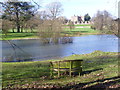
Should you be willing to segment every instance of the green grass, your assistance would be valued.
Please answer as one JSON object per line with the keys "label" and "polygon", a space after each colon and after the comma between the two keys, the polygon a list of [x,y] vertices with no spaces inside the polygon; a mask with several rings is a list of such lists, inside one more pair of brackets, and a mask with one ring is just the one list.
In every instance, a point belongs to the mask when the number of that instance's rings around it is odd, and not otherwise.
{"label": "green grass", "polygon": [[2,77],[3,81],[2,79],[3,83],[4,81],[3,86],[12,85],[16,84],[14,83],[18,84],[21,83],[19,84],[24,84],[27,80],[28,82],[31,81],[29,82],[34,81],[41,79],[39,78],[45,75],[49,76],[49,72],[48,74],[49,70],[48,67],[48,63],[34,62],[22,62],[20,63],[3,63],[3,69],[2,67],[3,71],[3,79]]}
{"label": "green grass", "polygon": [[93,35],[98,34],[103,34],[98,30],[94,30],[90,28],[78,28],[72,29],[70,30],[69,28],[65,28],[65,29],[62,33],[64,34],[62,35],[69,36],[75,36],[88,35],[92,35],[95,34]]}
{"label": "green grass", "polygon": [[[87,85],[88,86],[93,86],[99,83],[104,83],[105,80],[108,80],[109,82],[109,79],[113,81],[115,81],[117,80],[113,78],[118,75],[118,62],[117,53],[113,52],[107,52],[95,51],[95,52],[88,54],[78,55],[74,55],[62,58],[62,60],[78,59],[82,59],[84,60],[82,64],[83,68],[83,72],[82,76],[76,76],[71,78],[65,75],[58,79],[54,78],[55,79],[50,79],[50,74],[49,61],[51,60],[46,61],[42,61],[26,62],[16,62],[12,63],[4,62],[2,64],[3,69],[2,70],[2,77],[3,83],[2,81],[3,87],[3,88],[7,87],[11,87],[11,88],[15,87],[28,88],[26,87],[32,88],[35,84],[37,88],[39,85],[40,87],[45,86],[54,85],[58,87],[60,86],[63,87],[67,87],[71,86],[71,83],[75,83],[73,84],[76,85],[82,83]],[[101,80],[103,81],[98,81]],[[54,76],[56,76],[55,74]]]}
{"label": "green grass", "polygon": [[2,39],[5,40],[17,39],[30,38],[36,38],[37,37],[36,33],[9,33],[6,35],[3,34],[2,37]]}
{"label": "green grass", "polygon": [[97,30],[94,30],[90,28],[76,28],[71,30],[68,28],[66,28],[65,31],[66,31],[70,32],[68,31],[73,32],[80,32],[81,34],[86,33],[86,34],[89,33],[89,34],[92,33],[90,34],[97,33],[101,33]]}

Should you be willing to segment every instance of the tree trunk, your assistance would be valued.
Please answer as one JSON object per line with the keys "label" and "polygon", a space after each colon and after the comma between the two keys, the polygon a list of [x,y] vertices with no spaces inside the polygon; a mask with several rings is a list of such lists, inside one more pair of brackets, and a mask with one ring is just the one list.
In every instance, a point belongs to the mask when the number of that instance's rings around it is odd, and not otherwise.
{"label": "tree trunk", "polygon": [[17,9],[16,11],[16,22],[17,30],[18,34],[20,31],[20,27],[19,14]]}
{"label": "tree trunk", "polygon": [[15,28],[12,29],[13,33],[15,32],[14,29]]}
{"label": "tree trunk", "polygon": [[23,31],[23,26],[21,26],[21,34]]}
{"label": "tree trunk", "polygon": [[20,27],[18,23],[17,24],[17,32],[20,33]]}
{"label": "tree trunk", "polygon": [[33,30],[31,26],[30,31],[31,29],[31,33],[33,33]]}

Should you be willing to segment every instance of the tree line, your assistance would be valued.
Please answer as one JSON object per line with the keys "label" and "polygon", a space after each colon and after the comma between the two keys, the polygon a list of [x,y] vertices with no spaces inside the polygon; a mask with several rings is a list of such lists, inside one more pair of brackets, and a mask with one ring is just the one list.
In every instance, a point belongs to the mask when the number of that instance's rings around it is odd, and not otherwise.
{"label": "tree line", "polygon": [[24,2],[16,0],[18,1],[9,0],[11,1],[7,0],[9,1],[4,2],[0,2],[0,3],[2,6],[2,13],[1,17],[2,21],[2,29],[3,33],[7,33],[9,29],[12,29],[14,33],[14,29],[17,29],[18,34],[19,32],[23,32],[23,28],[28,28],[26,27],[30,25],[25,25],[27,24],[29,20],[35,16],[36,11],[36,7],[29,2]]}
{"label": "tree line", "polygon": [[[38,11],[35,5],[31,5],[33,4],[29,2],[22,2],[19,0],[17,0],[17,2],[12,1],[8,1],[3,3],[1,3],[3,11],[2,12],[1,18],[2,22],[2,31],[6,36],[10,29],[12,29],[12,32],[16,32],[14,31],[17,30],[17,33],[22,32],[27,32],[28,28],[29,30],[30,28],[31,32],[34,32],[34,29],[37,30],[37,34],[44,43],[50,43],[52,41],[55,43],[57,43],[59,40],[60,34],[61,36],[60,31],[61,33],[63,29],[63,25],[64,21],[63,18],[60,18],[61,14],[63,10],[62,5],[60,2],[53,2],[49,4],[46,6],[46,10],[42,11]],[[52,39],[51,41],[50,38]]]}
{"label": "tree line", "polygon": [[107,11],[106,10],[102,11],[98,11],[94,17],[92,19],[93,24],[92,24],[91,28],[99,30],[103,32],[104,33],[108,33],[113,34],[119,37],[120,37],[119,32],[119,27],[118,27],[120,23],[120,19],[119,18],[115,18],[114,20],[113,16]]}
{"label": "tree line", "polygon": [[[60,36],[60,32],[62,32],[63,28],[63,24],[65,24],[67,20],[65,17],[60,17],[63,11],[62,4],[59,2],[53,2],[49,4],[46,6],[46,10],[37,12],[39,11],[37,10],[41,7],[37,4],[38,5],[34,5],[30,2],[23,2],[20,0],[16,0],[16,2],[13,0],[7,0],[9,1],[1,2],[0,3],[2,10],[0,15],[0,19],[2,23],[2,27],[1,28],[3,33],[7,34],[10,31],[8,30],[12,30],[12,32],[28,32],[28,30],[29,28],[31,32],[34,32],[34,29],[36,29],[38,33],[39,36],[44,38],[48,38],[52,37],[57,38]],[[90,14],[85,14],[84,20],[88,22],[91,19],[91,20],[93,23],[92,28],[95,29],[101,30],[102,32],[106,32],[113,33],[118,36],[118,20],[114,20],[112,16],[109,12],[105,11],[98,11],[96,14],[96,16],[92,18],[88,15]],[[74,28],[74,24],[71,22],[69,22],[70,29],[72,29]]]}

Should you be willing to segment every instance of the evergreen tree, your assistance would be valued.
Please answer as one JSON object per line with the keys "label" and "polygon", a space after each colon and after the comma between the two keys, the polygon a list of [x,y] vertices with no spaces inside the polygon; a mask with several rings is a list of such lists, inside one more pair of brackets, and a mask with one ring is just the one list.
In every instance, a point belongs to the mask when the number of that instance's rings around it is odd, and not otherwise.
{"label": "evergreen tree", "polygon": [[91,18],[89,15],[89,14],[85,14],[84,19],[85,22],[86,20],[88,24],[88,20],[89,22]]}
{"label": "evergreen tree", "polygon": [[16,2],[9,1],[2,3],[1,3],[3,7],[2,8],[3,10],[2,19],[6,19],[12,21],[14,21],[16,24],[17,32],[20,32],[20,29],[23,23],[23,22],[28,21],[33,15],[34,17],[34,12],[35,12],[34,8],[36,6],[34,6],[29,2],[24,2],[16,0],[18,1]]}

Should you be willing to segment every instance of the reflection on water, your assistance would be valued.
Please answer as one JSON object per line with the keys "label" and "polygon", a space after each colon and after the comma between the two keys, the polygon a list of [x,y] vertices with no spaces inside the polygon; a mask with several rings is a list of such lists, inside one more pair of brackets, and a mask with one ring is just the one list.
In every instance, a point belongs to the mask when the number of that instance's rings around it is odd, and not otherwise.
{"label": "reflection on water", "polygon": [[51,59],[60,58],[66,56],[68,56],[74,54],[83,54],[90,53],[96,50],[100,50],[106,52],[118,52],[118,40],[116,36],[112,35],[86,35],[88,36],[74,37],[72,38],[73,42],[72,43],[68,43],[50,44],[46,44],[44,45],[40,43],[40,40],[14,40],[10,41],[12,42],[16,45],[18,45],[14,47],[16,48],[12,48],[6,41],[2,41],[2,55],[3,61],[8,60],[8,61],[15,60],[13,61],[23,60],[27,60],[25,61],[32,60],[38,60]]}

